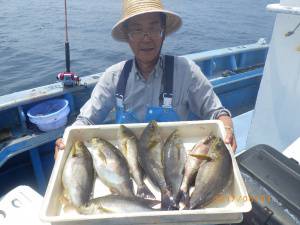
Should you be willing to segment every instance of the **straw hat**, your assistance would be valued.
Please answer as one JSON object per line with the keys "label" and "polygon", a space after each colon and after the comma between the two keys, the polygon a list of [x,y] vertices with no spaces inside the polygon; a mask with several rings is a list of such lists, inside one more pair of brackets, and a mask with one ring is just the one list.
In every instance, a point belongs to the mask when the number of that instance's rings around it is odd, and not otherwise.
{"label": "straw hat", "polygon": [[169,11],[163,9],[163,6],[160,0],[123,0],[123,14],[121,20],[114,26],[112,30],[112,34],[113,38],[119,41],[127,41],[127,36],[124,30],[123,26],[124,22],[133,17],[139,15],[152,12],[158,12],[165,13],[166,17],[166,29],[165,34],[168,35],[174,32],[179,29],[182,23],[180,16],[173,12]]}

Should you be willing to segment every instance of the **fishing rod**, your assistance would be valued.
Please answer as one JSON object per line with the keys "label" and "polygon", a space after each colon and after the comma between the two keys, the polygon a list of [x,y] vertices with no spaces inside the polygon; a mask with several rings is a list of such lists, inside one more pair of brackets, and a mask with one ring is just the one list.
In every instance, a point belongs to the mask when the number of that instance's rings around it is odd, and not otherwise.
{"label": "fishing rod", "polygon": [[61,72],[57,75],[57,79],[61,81],[64,85],[65,86],[70,86],[79,85],[80,81],[80,79],[78,75],[77,75],[73,72],[71,72],[70,67],[70,50],[68,34],[68,29],[67,10],[67,0],[64,0],[64,6],[65,24],[65,56],[66,70],[65,72]]}
{"label": "fishing rod", "polygon": [[65,21],[65,52],[66,68],[66,72],[70,72],[70,52],[69,45],[68,34],[68,30],[67,13],[67,4],[66,0],[64,0],[64,5]]}

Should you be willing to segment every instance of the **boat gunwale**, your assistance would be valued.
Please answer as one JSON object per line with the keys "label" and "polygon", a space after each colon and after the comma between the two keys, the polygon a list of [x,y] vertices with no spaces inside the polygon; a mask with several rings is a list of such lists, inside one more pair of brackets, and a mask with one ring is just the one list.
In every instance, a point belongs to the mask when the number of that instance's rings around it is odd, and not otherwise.
{"label": "boat gunwale", "polygon": [[[43,100],[45,99],[57,97],[65,94],[79,91],[85,88],[93,87],[97,83],[98,79],[103,73],[103,72],[93,74],[81,77],[81,81],[79,86],[68,87],[64,87],[62,83],[58,82],[34,88],[12,93],[6,95],[0,96],[0,112],[4,110],[23,105]],[[220,49],[189,54],[181,56],[198,63],[206,60],[219,58],[228,56],[232,55],[236,55],[249,52],[268,49],[268,44],[260,40],[256,43],[247,45],[241,45],[239,46]]]}

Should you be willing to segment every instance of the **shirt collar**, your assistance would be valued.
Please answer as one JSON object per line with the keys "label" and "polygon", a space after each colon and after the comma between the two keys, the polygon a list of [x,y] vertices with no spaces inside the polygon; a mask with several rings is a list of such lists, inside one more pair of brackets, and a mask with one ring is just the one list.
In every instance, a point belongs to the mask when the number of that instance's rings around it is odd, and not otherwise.
{"label": "shirt collar", "polygon": [[[150,78],[154,73],[154,77],[156,78],[160,76],[162,74],[164,65],[164,59],[163,55],[160,55],[159,59],[150,75]],[[144,79],[142,75],[138,69],[136,65],[136,61],[134,61],[133,65],[132,70],[135,76],[136,81],[137,80]]]}

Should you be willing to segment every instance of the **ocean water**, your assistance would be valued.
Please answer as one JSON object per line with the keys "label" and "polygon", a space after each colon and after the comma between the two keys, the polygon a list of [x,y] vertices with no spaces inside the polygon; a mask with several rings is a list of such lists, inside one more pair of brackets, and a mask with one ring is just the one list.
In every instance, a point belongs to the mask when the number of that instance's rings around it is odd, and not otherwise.
{"label": "ocean water", "polygon": [[[57,73],[65,70],[64,51],[64,1],[50,0],[45,1],[35,0],[16,0],[8,1],[0,0],[0,96],[18,91],[55,82]],[[169,54],[180,55],[196,52],[253,43],[262,37],[269,41],[271,37],[275,15],[265,10],[266,5],[277,1],[264,0],[162,0],[166,8],[176,12],[182,16],[183,24],[181,29],[167,38],[162,51]],[[114,41],[110,35],[111,29],[121,16],[121,0],[91,0],[87,1],[77,0],[68,0],[69,39],[71,52],[71,70],[82,76],[100,72],[109,66],[133,56],[127,44]]]}

